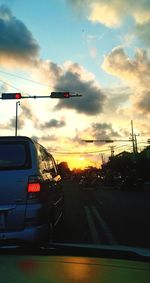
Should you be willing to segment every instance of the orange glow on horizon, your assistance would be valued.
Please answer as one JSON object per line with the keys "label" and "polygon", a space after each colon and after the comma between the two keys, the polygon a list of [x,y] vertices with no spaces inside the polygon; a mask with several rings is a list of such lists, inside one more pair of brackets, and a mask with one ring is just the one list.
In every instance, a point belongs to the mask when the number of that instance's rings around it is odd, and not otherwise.
{"label": "orange glow on horizon", "polygon": [[89,162],[86,158],[77,156],[75,157],[73,157],[67,158],[68,165],[71,170],[75,168],[82,169],[83,169],[88,166],[89,166]]}
{"label": "orange glow on horizon", "polygon": [[63,156],[65,157],[60,156],[60,157],[54,159],[59,160],[58,164],[59,163],[63,161],[67,162],[68,164],[68,166],[70,170],[77,169],[84,169],[90,166],[91,166],[95,167],[100,168],[100,160],[99,162],[95,162],[94,160],[87,159],[86,157],[80,156]]}

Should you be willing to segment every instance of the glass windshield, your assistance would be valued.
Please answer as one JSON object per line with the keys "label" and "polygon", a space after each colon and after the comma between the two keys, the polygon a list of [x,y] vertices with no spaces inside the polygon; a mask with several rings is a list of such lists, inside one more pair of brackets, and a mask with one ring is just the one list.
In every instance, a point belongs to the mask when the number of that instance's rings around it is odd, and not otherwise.
{"label": "glass windshield", "polygon": [[[0,170],[31,169],[24,178],[23,174],[12,187],[18,195],[11,198],[9,193],[0,198],[0,239],[15,237],[19,241],[34,240],[38,239],[42,243],[48,239],[50,244],[52,238],[55,243],[63,243],[113,247],[118,246],[134,247],[144,249],[150,249],[150,95],[150,1],[114,0],[42,0],[28,0],[24,1],[16,0],[0,0],[0,137],[14,137],[14,143],[0,142]],[[0,174],[0,193],[8,192],[7,187],[11,185],[10,174],[7,178]],[[33,140],[31,157],[25,143],[19,142],[19,138],[26,136]],[[17,231],[17,224],[24,228],[20,233],[12,231],[14,226]],[[39,152],[36,148],[35,144],[39,145]],[[47,208],[48,216],[45,212],[48,205],[52,206]],[[43,229],[38,232],[38,225]],[[10,208],[13,212],[9,213]]]}

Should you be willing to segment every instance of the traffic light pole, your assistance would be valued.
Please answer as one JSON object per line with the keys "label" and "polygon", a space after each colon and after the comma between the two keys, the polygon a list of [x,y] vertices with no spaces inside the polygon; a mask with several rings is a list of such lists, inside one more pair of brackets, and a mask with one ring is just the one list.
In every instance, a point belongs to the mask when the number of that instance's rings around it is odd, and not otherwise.
{"label": "traffic light pole", "polygon": [[[20,93],[2,93],[1,97],[0,98],[0,99],[5,100],[3,99],[12,100],[28,99],[31,98],[31,99],[42,98],[63,99],[67,99],[71,97],[80,97],[83,95],[77,94],[70,94],[70,92],[51,92],[51,95],[45,96],[35,96],[37,95],[32,96],[28,95],[30,96],[22,96],[22,94]],[[15,136],[17,136],[18,120],[18,105],[20,105],[20,103],[18,100],[16,103],[16,112],[15,129]]]}
{"label": "traffic light pole", "polygon": [[15,127],[15,136],[17,136],[18,120],[18,105],[20,105],[20,104],[19,100],[17,103],[16,101],[16,114]]}

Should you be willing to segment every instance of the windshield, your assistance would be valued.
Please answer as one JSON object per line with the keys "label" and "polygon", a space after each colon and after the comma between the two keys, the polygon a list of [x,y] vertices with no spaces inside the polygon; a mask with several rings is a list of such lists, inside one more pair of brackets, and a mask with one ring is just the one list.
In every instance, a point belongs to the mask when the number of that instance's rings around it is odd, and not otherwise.
{"label": "windshield", "polygon": [[[112,0],[85,0],[81,1],[65,0],[28,0],[24,1],[16,0],[0,0],[0,136],[14,137],[13,143],[6,141],[0,142],[0,169],[5,175],[1,173],[0,192],[0,240],[3,244],[8,240],[18,242],[23,241],[33,241],[67,244],[75,244],[114,247],[131,247],[150,250],[150,242],[150,122],[150,51],[149,47],[150,7],[150,1]],[[25,146],[24,136],[28,137],[33,141],[29,148]],[[6,173],[6,168],[13,171],[20,169],[16,179],[12,172]],[[40,161],[36,145],[40,148]],[[21,142],[16,139],[21,137]],[[37,227],[41,229],[39,234]]]}

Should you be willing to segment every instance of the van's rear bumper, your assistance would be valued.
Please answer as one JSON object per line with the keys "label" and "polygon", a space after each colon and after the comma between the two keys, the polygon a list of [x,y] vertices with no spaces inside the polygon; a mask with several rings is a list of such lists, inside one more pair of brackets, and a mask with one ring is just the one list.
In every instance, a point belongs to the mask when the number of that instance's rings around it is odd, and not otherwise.
{"label": "van's rear bumper", "polygon": [[18,231],[14,231],[0,232],[0,243],[3,242],[3,243],[6,242],[10,241],[13,242],[17,242],[19,243],[21,241],[32,242],[36,243],[41,242],[47,242],[49,239],[49,232],[48,225],[44,224],[45,225],[41,225],[32,227],[26,227],[25,229]]}

